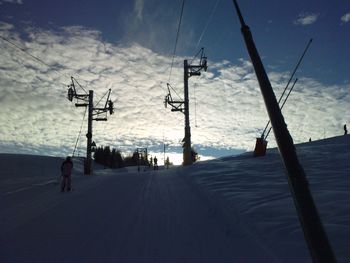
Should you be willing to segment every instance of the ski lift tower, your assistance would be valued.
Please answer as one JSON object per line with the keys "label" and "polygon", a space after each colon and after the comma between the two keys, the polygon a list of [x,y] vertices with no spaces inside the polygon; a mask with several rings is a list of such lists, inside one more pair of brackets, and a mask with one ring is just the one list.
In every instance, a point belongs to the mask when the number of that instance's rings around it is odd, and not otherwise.
{"label": "ski lift tower", "polygon": [[190,165],[193,163],[191,145],[191,134],[189,114],[189,104],[188,85],[188,81],[191,76],[201,76],[201,71],[203,68],[207,72],[207,58],[204,54],[204,48],[201,48],[197,55],[195,57],[200,53],[200,59],[199,64],[195,65],[192,64],[193,60],[189,63],[188,60],[184,60],[184,101],[174,101],[171,96],[170,87],[171,87],[169,83],[167,83],[168,89],[168,94],[165,98],[165,107],[168,104],[172,106],[171,111],[180,111],[184,113],[185,117],[185,135],[183,141],[183,165]]}
{"label": "ski lift tower", "polygon": [[[86,135],[87,139],[87,143],[86,158],[84,164],[84,174],[89,176],[92,172],[92,148],[93,144],[92,139],[92,120],[99,121],[107,121],[107,116],[101,117],[100,116],[108,113],[113,114],[114,110],[113,102],[109,99],[111,91],[109,88],[107,99],[104,108],[94,108],[93,103],[93,90],[89,90],[88,94],[72,76],[71,79],[71,83],[68,87],[68,100],[72,102],[74,98],[78,100],[75,104],[76,107],[88,107],[88,130]],[[81,87],[85,92],[85,94],[78,94],[76,90],[75,84]],[[80,103],[77,102],[80,101]]]}

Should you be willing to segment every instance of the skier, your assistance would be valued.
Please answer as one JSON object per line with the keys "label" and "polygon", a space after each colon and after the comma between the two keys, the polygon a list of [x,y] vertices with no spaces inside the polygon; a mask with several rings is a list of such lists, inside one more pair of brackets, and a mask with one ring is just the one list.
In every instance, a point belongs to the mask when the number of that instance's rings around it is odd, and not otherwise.
{"label": "skier", "polygon": [[169,169],[170,161],[168,156],[167,156],[165,164],[167,169]]}
{"label": "skier", "polygon": [[155,156],[153,160],[154,162],[154,170],[158,170],[157,158]]}
{"label": "skier", "polygon": [[70,156],[67,156],[65,161],[62,163],[61,168],[62,181],[61,186],[61,192],[65,192],[64,191],[67,186],[67,192],[70,191],[71,191],[71,174],[73,166],[73,163]]}
{"label": "skier", "polygon": [[153,166],[153,159],[154,158],[150,157],[149,166],[149,168]]}

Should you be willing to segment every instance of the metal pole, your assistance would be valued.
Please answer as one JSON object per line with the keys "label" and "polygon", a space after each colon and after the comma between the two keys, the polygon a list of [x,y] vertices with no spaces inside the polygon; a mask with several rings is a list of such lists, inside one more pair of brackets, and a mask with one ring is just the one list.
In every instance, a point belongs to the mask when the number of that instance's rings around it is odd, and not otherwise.
{"label": "metal pole", "polygon": [[260,57],[257,50],[251,33],[249,27],[245,24],[236,0],[233,0],[241,25],[241,29],[247,49],[254,67],[255,71],[273,129],[278,147],[286,169],[290,189],[297,212],[313,262],[336,262],[336,260],[321,221],[308,185],[304,171],[298,160],[292,138],[288,130],[274,93]]}
{"label": "metal pole", "polygon": [[91,155],[92,135],[92,131],[93,111],[93,90],[89,90],[89,95],[88,114],[88,131],[86,135],[87,139],[87,147],[86,156],[85,171],[85,175],[90,175],[92,172],[92,159]]}
{"label": "metal pole", "polygon": [[163,147],[164,147],[163,152],[164,164],[164,168],[165,166],[165,159],[166,145],[164,141],[163,143]]}
{"label": "metal pole", "polygon": [[189,115],[189,104],[188,87],[188,83],[189,73],[188,68],[189,70],[188,61],[184,59],[184,104],[185,124],[185,133],[183,149],[183,165],[190,165],[194,162],[192,162],[191,149],[191,133]]}

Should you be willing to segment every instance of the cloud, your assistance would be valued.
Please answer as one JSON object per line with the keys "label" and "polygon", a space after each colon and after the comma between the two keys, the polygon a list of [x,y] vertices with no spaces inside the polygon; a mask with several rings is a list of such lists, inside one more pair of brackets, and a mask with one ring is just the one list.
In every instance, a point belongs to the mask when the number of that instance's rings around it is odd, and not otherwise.
{"label": "cloud", "polygon": [[143,12],[144,0],[135,0],[134,11],[138,20],[142,21],[143,16]]}
{"label": "cloud", "polygon": [[344,14],[341,18],[341,21],[344,23],[346,23],[350,21],[350,13],[348,13]]}
{"label": "cloud", "polygon": [[[97,145],[109,145],[127,152],[141,146],[160,150],[164,141],[171,148],[180,147],[184,134],[184,117],[182,113],[170,111],[163,106],[171,60],[170,56],[158,54],[138,44],[114,44],[102,41],[100,32],[82,27],[65,27],[55,31],[51,31],[38,28],[27,28],[20,35],[12,25],[0,26],[0,34],[8,38],[31,54],[43,59],[50,68],[22,53],[8,43],[0,40],[1,55],[0,82],[2,89],[0,96],[1,105],[0,118],[2,125],[0,136],[1,151],[25,152],[32,151],[36,153],[55,155],[66,155],[72,152],[82,123],[84,108],[76,108],[66,97],[70,76],[74,76],[86,90],[94,90],[94,102],[98,102],[108,89],[112,89],[111,99],[115,101],[115,114],[108,117],[108,122],[93,122],[93,139]],[[254,147],[255,137],[260,135],[268,119],[257,81],[250,61],[241,59],[234,63],[226,61],[208,61],[208,72],[203,72],[200,77],[191,77],[189,81],[190,89],[190,114],[193,144],[201,147],[250,150]],[[307,141],[310,136],[314,140],[328,136],[341,135],[343,124],[349,121],[350,113],[346,110],[350,101],[349,84],[338,86],[326,86],[312,79],[301,77],[283,110],[286,122],[295,142]],[[176,57],[172,77],[172,85],[181,96],[183,92],[183,69],[181,65],[185,57]],[[277,97],[279,97],[289,77],[289,72],[270,71],[269,76]],[[86,143],[86,118],[85,119],[78,150],[83,156]],[[271,133],[269,146],[276,145]]]}
{"label": "cloud", "polygon": [[300,15],[299,13],[298,19],[292,22],[296,25],[299,25],[304,26],[314,24],[317,20],[319,16],[319,14],[315,14],[301,13]]}
{"label": "cloud", "polygon": [[23,1],[21,0],[1,0],[0,3],[0,5],[4,3],[8,3],[19,4],[23,4]]}
{"label": "cloud", "polygon": [[4,31],[3,32],[7,31],[7,32],[15,28],[14,27],[14,26],[10,24],[3,22],[0,21],[0,31]]}
{"label": "cloud", "polygon": [[[178,1],[157,1],[156,6],[154,1],[135,0],[133,12],[129,13],[126,13],[121,22],[123,25],[124,33],[122,42],[131,44],[135,42],[145,47],[163,54],[167,54],[174,49],[174,44],[178,27],[179,16],[181,8],[181,3]],[[194,39],[195,33],[191,27],[183,26],[180,31],[180,39],[177,48],[177,54],[178,54],[190,47],[192,49],[195,42],[199,39]],[[183,19],[187,18],[185,14]]]}

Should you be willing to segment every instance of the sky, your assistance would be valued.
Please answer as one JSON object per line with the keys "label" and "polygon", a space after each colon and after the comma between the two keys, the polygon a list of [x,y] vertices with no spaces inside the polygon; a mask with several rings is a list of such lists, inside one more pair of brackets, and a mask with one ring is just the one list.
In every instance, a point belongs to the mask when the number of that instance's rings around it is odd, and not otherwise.
{"label": "sky", "polygon": [[[182,0],[89,1],[0,0],[0,46],[1,50],[0,81],[0,98],[2,109],[0,113],[0,152],[27,153],[60,156],[71,154],[79,137],[76,154],[83,156],[85,151],[87,123],[82,121],[85,109],[74,107],[74,103],[67,100],[67,86],[72,75],[87,90],[94,90],[94,102],[98,102],[108,89],[112,90],[111,95],[115,108],[115,114],[108,116],[108,122],[93,122],[93,139],[97,145],[107,145],[128,153],[138,147],[146,147],[162,161],[164,145],[171,161],[181,163],[181,142],[184,136],[184,115],[164,107],[163,101],[167,94],[166,83],[170,83],[176,92],[171,93],[174,98],[183,98],[183,61],[192,59],[202,46],[208,59],[208,70],[197,77],[191,77],[189,81],[191,134],[193,146],[204,159],[254,150],[255,138],[260,136],[267,122],[268,118],[257,81],[244,44],[238,19],[231,0],[204,1],[186,0],[173,63],[171,67],[181,8]],[[350,25],[350,2],[345,0],[329,1],[278,1],[274,0],[258,1],[238,1],[246,23],[250,26],[255,42],[268,74],[277,98],[281,95],[296,64],[310,39],[314,39],[296,74],[298,81],[283,110],[284,117],[295,143],[343,134],[343,124],[349,124],[350,115],[349,111]],[[277,146],[272,133],[268,139],[270,147]],[[77,136],[83,123],[81,136]],[[104,105],[103,99],[98,106]]]}

